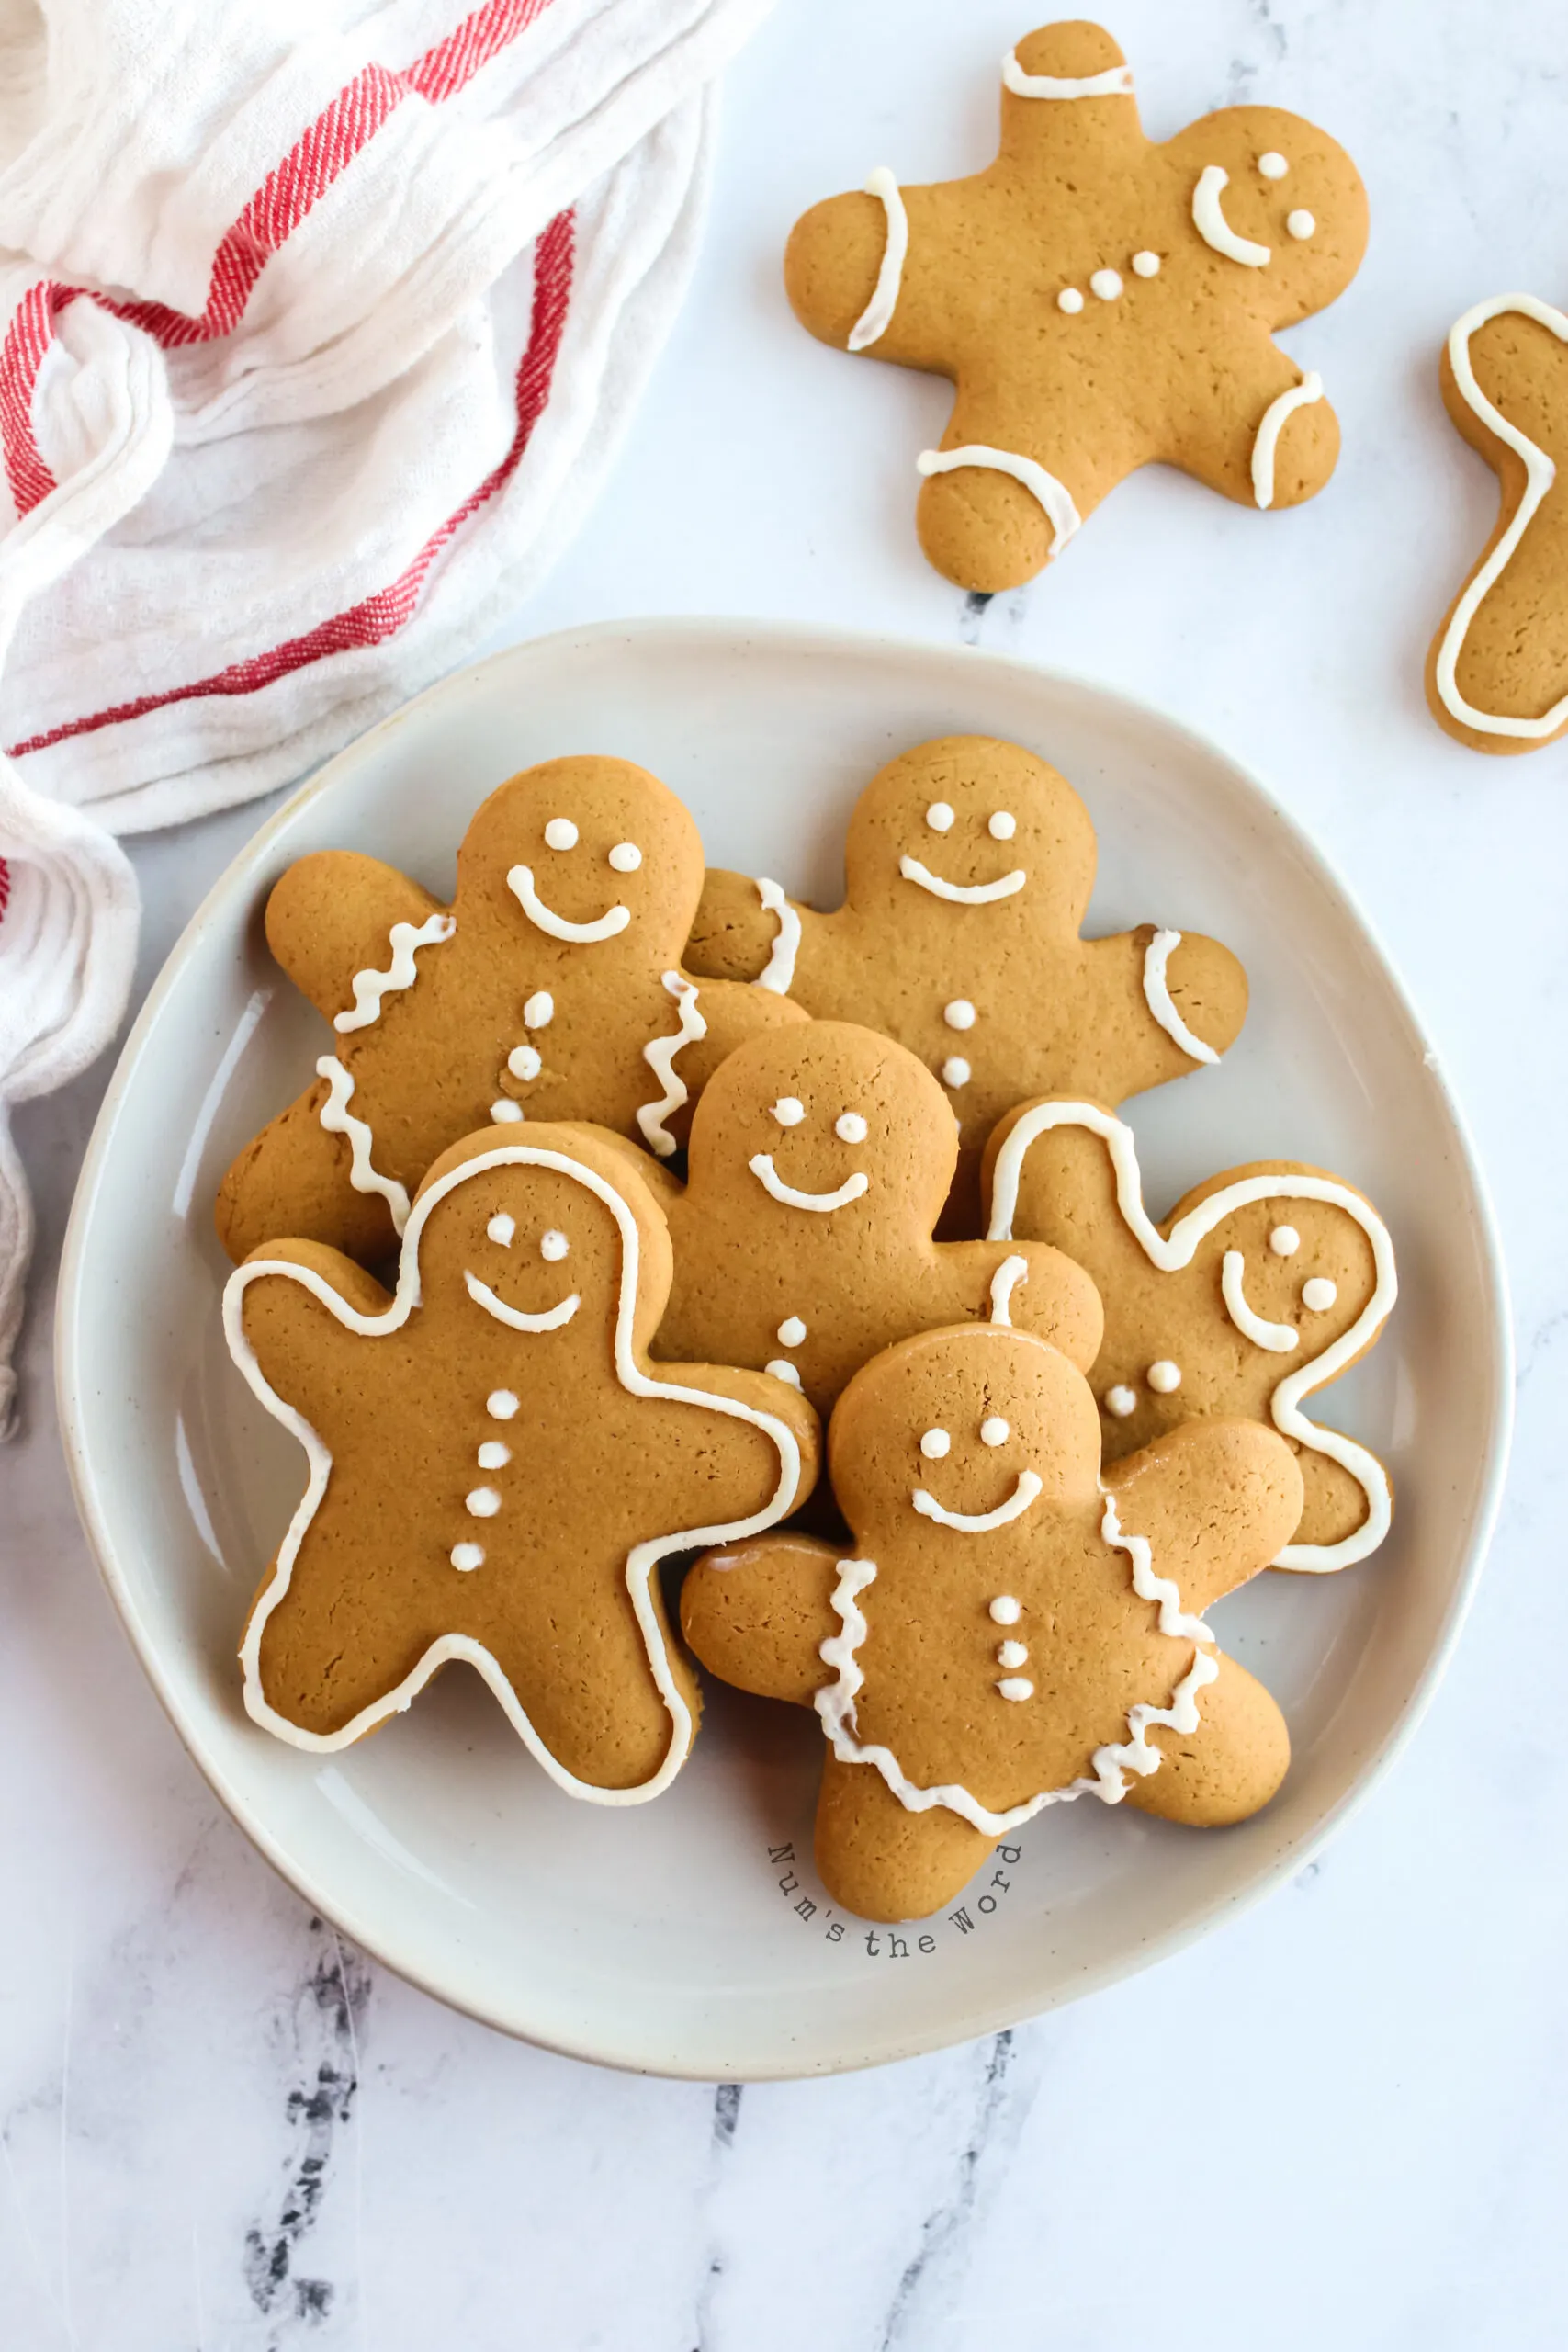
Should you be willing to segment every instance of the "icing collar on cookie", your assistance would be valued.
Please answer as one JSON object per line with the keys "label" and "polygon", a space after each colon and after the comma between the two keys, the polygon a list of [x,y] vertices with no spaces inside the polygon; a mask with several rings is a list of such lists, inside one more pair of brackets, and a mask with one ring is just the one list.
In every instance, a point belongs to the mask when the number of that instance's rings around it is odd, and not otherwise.
{"label": "icing collar on cookie", "polygon": [[1024,869],[1015,869],[993,882],[968,886],[955,885],[934,874],[920,861],[907,854],[900,857],[899,871],[902,877],[941,899],[955,904],[975,905],[990,903],[1013,895],[1024,886],[1027,876]]}
{"label": "icing collar on cookie", "polygon": [[574,922],[556,913],[538,897],[531,867],[520,863],[510,869],[506,881],[528,918],[540,929],[558,940],[572,944],[592,944],[606,940],[625,930],[631,921],[629,910],[623,904],[615,904],[601,916],[587,922]]}
{"label": "icing collar on cookie", "polygon": [[868,1191],[869,1180],[864,1171],[856,1170],[836,1190],[826,1192],[805,1192],[791,1186],[778,1176],[771,1154],[757,1154],[749,1160],[750,1170],[771,1196],[782,1204],[808,1211],[831,1212],[858,1199]]}
{"label": "icing collar on cookie", "polygon": [[1021,1472],[1012,1493],[1001,1505],[985,1514],[964,1514],[953,1512],[941,1504],[922,1486],[912,1489],[911,1501],[916,1511],[940,1524],[961,1532],[980,1532],[998,1529],[1021,1516],[1040,1495],[1043,1483],[1039,1476],[1031,1470]]}

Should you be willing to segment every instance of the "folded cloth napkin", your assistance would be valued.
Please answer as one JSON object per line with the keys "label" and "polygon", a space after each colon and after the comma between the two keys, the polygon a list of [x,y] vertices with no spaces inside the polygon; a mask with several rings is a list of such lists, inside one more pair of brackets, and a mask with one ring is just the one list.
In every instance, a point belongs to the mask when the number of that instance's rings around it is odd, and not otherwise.
{"label": "folded cloth napkin", "polygon": [[99,1053],[122,1017],[136,944],[137,889],[116,836],[231,805],[299,774],[461,658],[540,577],[591,500],[685,288],[705,198],[712,79],[771,5],[762,0],[46,0],[0,19],[0,1437],[13,1421],[12,1353],[32,1227],[6,1106],[63,1082]]}

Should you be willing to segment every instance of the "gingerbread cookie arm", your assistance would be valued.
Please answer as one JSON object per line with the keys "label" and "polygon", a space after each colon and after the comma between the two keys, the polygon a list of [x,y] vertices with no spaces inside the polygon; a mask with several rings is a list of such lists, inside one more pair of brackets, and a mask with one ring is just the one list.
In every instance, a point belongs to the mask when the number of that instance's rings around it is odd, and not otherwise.
{"label": "gingerbread cookie arm", "polygon": [[1161,1755],[1160,1768],[1147,1777],[1130,1779],[1124,1801],[1146,1814],[1193,1827],[1224,1826],[1247,1818],[1269,1803],[1282,1781],[1290,1762],[1290,1737],[1284,1716],[1270,1693],[1233,1659],[1215,1652],[1216,1677],[1202,1690],[1199,1724],[1190,1734],[1161,1725],[1146,1735]]}
{"label": "gingerbread cookie arm", "polygon": [[960,1892],[993,1851],[996,1839],[942,1806],[912,1813],[890,1792],[878,1770],[863,1764],[845,1763],[830,1748],[826,1755],[817,1817],[815,1845],[817,1866],[826,1889],[844,1906],[866,1919],[892,1923],[927,1917]]}
{"label": "gingerbread cookie arm", "polygon": [[[1085,943],[1093,994],[1103,1009],[1097,1051],[1100,1065],[1091,1091],[1116,1102],[1218,1060],[1241,1031],[1247,1005],[1247,982],[1239,959],[1220,942],[1194,933],[1145,924],[1134,932]],[[1119,1006],[1123,1017],[1113,1023],[1109,1016]]]}
{"label": "gingerbread cookie arm", "polygon": [[835,1671],[821,1659],[821,1645],[841,1630],[831,1602],[840,1566],[840,1551],[814,1539],[783,1534],[760,1537],[705,1555],[694,1565],[682,1591],[681,1612],[684,1639],[700,1662],[721,1679],[753,1694],[810,1708],[816,1691],[832,1682]]}
{"label": "gingerbread cookie arm", "polygon": [[455,928],[446,908],[421,885],[377,859],[353,852],[321,852],[299,860],[283,874],[268,897],[265,920],[267,944],[278,964],[319,1012],[343,1032],[367,1025],[378,1016],[385,998],[412,984],[422,949],[445,943]]}
{"label": "gingerbread cookie arm", "polygon": [[[647,1393],[657,1397],[660,1386],[715,1400],[715,1410],[702,1442],[709,1541],[728,1524],[757,1520],[766,1510],[768,1525],[783,1519],[807,1499],[817,1483],[821,1459],[820,1427],[815,1410],[798,1391],[767,1374],[705,1363],[660,1363],[643,1365],[649,1384]],[[669,1463],[671,1501],[689,1503],[693,1487],[690,1458]],[[652,1459],[643,1468],[653,1492],[660,1487],[660,1464]],[[705,1539],[699,1532],[691,1548]]]}
{"label": "gingerbread cookie arm", "polygon": [[1212,1419],[1188,1423],[1105,1471],[1103,1485],[1114,1502],[1122,1538],[1146,1541],[1156,1574],[1175,1583],[1186,1611],[1197,1614],[1268,1566],[1292,1536],[1301,1518],[1303,1486],[1295,1457],[1283,1439],[1250,1421]]}
{"label": "gingerbread cookie arm", "polygon": [[975,1265],[989,1300],[989,1320],[1029,1331],[1055,1347],[1081,1371],[1088,1372],[1099,1352],[1105,1323],[1100,1294],[1090,1272],[1058,1249],[1037,1241],[1002,1249],[985,1243],[947,1245],[965,1268]]}
{"label": "gingerbread cookie arm", "polygon": [[[229,1257],[237,1263],[263,1244],[283,1235],[321,1241],[372,1264],[395,1254],[399,1237],[391,1197],[407,1209],[406,1193],[390,1180],[377,1179],[364,1137],[357,1151],[341,1084],[321,1078],[246,1144],[223,1176],[214,1207],[218,1235]],[[323,1108],[335,1124],[323,1125]]]}
{"label": "gingerbread cookie arm", "polygon": [[769,909],[763,895],[776,886],[724,869],[708,869],[705,876],[702,896],[683,960],[688,970],[701,979],[755,983],[769,969],[781,932],[780,913]]}

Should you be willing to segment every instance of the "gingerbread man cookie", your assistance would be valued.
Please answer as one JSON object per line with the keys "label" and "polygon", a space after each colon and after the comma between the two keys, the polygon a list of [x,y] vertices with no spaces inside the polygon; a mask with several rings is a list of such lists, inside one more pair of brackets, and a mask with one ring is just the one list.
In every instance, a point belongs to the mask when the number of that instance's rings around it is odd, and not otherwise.
{"label": "gingerbread man cookie", "polygon": [[809,1491],[817,1470],[816,1419],[801,1397],[766,1376],[699,1365],[649,1367],[646,1350],[668,1294],[671,1253],[661,1217],[622,1148],[579,1128],[495,1128],[462,1141],[432,1166],[407,1221],[395,1295],[339,1253],[307,1240],[269,1245],[230,1277],[223,1309],[232,1355],[263,1405],[301,1442],[310,1464],[308,1488],[254,1606],[241,1649],[246,1710],[265,1728],[302,1749],[336,1751],[406,1707],[438,1669],[459,1659],[481,1674],[532,1755],[569,1793],[607,1804],[642,1803],[667,1787],[688,1753],[698,1712],[694,1680],[669,1631],[655,1567],[671,1554],[776,1523]]}
{"label": "gingerbread man cookie", "polygon": [[775,883],[710,870],[687,957],[694,973],[756,980],[759,992],[785,991],[817,1019],[859,1023],[897,1039],[940,1077],[958,1120],[967,1182],[995,1120],[1026,1095],[1073,1090],[1114,1102],[1216,1060],[1241,1029],[1247,997],[1240,963],[1216,941],[1155,926],[1087,942],[1078,935],[1096,873],[1095,831],[1081,800],[1058,772],[1026,750],[986,737],[954,737],[923,744],[888,763],[860,797],[846,830],[846,902],[827,916],[786,899]]}
{"label": "gingerbread man cookie", "polygon": [[355,853],[318,853],[289,867],[273,889],[266,910],[267,941],[281,966],[338,1033],[310,1089],[243,1149],[225,1176],[216,1209],[220,1238],[236,1261],[274,1234],[323,1240],[368,1263],[391,1254],[423,1170],[455,1140],[492,1122],[587,1119],[637,1138],[660,1156],[676,1149],[694,1097],[728,1051],[759,1028],[804,1018],[795,1006],[754,989],[694,984],[680,959],[702,889],[703,851],[692,816],[657,778],[620,759],[563,757],[525,771],[500,787],[477,810],[457,854],[457,893],[450,910],[400,872]]}
{"label": "gingerbread man cookie", "polygon": [[1218,1650],[1201,1612],[1273,1557],[1301,1513],[1300,1473],[1282,1439],[1248,1422],[1205,1421],[1172,1433],[1100,1478],[1098,1415],[1089,1385],[1058,1351],[1029,1334],[993,1326],[926,1333],[886,1351],[849,1384],[829,1429],[831,1481],[854,1538],[856,1557],[797,1536],[767,1537],[707,1556],[689,1574],[681,1606],[687,1640],[704,1666],[750,1692],[816,1707],[829,1745],[818,1817],[817,1866],[834,1898],[864,1916],[891,1921],[927,1914],[953,1897],[1005,1835],[1046,1807],[1089,1794],[1197,1826],[1240,1820],[1269,1800],[1289,1762],[1287,1727],[1269,1692]]}
{"label": "gingerbread man cookie", "polygon": [[1035,1331],[1087,1371],[1100,1344],[1102,1317],[1092,1282],[1070,1258],[1049,1247],[932,1240],[958,1154],[953,1122],[938,1082],[916,1057],[886,1038],[848,1023],[815,1022],[756,1036],[724,1062],[705,1091],[692,1125],[688,1185],[661,1187],[674,1255],[674,1284],[655,1348],[658,1354],[755,1366],[794,1383],[825,1414],[856,1370],[893,1341],[940,1325],[990,1319]]}
{"label": "gingerbread man cookie", "polygon": [[818,204],[795,225],[785,258],[785,287],[798,319],[819,341],[952,379],[957,400],[941,447],[919,457],[919,536],[928,558],[946,577],[973,591],[994,592],[1031,579],[1121,479],[1148,462],[1170,463],[1237,502],[1260,508],[1295,504],[1323,487],[1337,460],[1339,429],[1320,381],[1276,347],[1272,335],[1329,304],[1352,279],[1365,248],[1368,208],[1359,177],[1342,148],[1302,118],[1265,107],[1226,108],[1157,145],[1141,131],[1130,70],[1111,36],[1092,24],[1070,21],[1031,33],[1003,62],[1000,154],[983,173],[950,184],[902,187],[884,166],[859,191]]}
{"label": "gingerbread man cookie", "polygon": [[1428,657],[1427,683],[1430,707],[1447,731],[1473,749],[1498,753],[1533,751],[1568,730],[1568,491],[1556,486],[1568,461],[1568,315],[1530,295],[1512,293],[1478,304],[1457,322],[1448,339],[1442,368],[1443,400],[1459,432],[1498,474],[1501,500],[1497,523],[1479,560],[1444,618]]}
{"label": "gingerbread man cookie", "polygon": [[1104,1340],[1089,1379],[1101,1410],[1104,1453],[1113,1460],[1199,1416],[1241,1416],[1279,1428],[1297,1452],[1303,1480],[1303,1514],[1272,1566],[1312,1572],[1336,1570],[1365,1557],[1381,1544],[1392,1522],[1393,1491],[1387,1470],[1363,1445],[1307,1418],[1302,1401],[1358,1363],[1378,1338],[1398,1295],[1394,1253],[1387,1228],[1368,1199],[1337,1177],[1296,1162],[1255,1163],[1227,1170],[1190,1190],[1162,1226],[1146,1214],[1133,1131],[1100,1104],[1060,1100],[1021,1105],[999,1125],[986,1158],[990,1233],[999,1247],[1019,1234],[1066,1247],[1092,1275],[1104,1299]]}

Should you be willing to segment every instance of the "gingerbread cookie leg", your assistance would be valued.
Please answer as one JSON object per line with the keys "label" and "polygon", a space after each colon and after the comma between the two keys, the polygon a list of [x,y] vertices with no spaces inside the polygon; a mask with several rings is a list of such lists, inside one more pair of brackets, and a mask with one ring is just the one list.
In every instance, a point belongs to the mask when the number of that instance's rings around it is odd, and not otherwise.
{"label": "gingerbread cookie leg", "polygon": [[1318,373],[1302,370],[1288,356],[1270,345],[1260,348],[1247,373],[1230,377],[1214,388],[1211,403],[1184,423],[1183,436],[1168,453],[1169,463],[1238,503],[1262,510],[1292,506],[1312,497],[1328,481],[1338,458],[1341,430]]}
{"label": "gingerbread cookie leg", "polygon": [[1162,1758],[1157,1771],[1129,1782],[1125,1801],[1144,1813],[1194,1827],[1225,1826],[1247,1817],[1269,1801],[1282,1781],[1290,1762],[1289,1733],[1283,1715],[1270,1693],[1231,1657],[1215,1653],[1216,1677],[1202,1690],[1200,1723],[1190,1735],[1161,1726],[1147,1735]]}
{"label": "gingerbread cookie leg", "polygon": [[1071,453],[1041,438],[1039,420],[1028,421],[1027,409],[1008,418],[989,398],[983,402],[959,400],[939,450],[923,452],[917,462],[923,481],[917,505],[917,531],[921,548],[935,569],[960,585],[988,594],[1023,584],[1060,554],[1115,478],[1098,481],[1082,449]]}
{"label": "gingerbread cookie leg", "polygon": [[890,1923],[927,1917],[956,1895],[980,1868],[998,1841],[942,1806],[915,1813],[903,1806],[872,1766],[842,1762],[829,1748],[825,1759],[815,1839],[817,1866],[825,1886],[841,1904],[864,1918]]}

